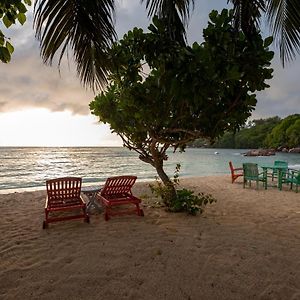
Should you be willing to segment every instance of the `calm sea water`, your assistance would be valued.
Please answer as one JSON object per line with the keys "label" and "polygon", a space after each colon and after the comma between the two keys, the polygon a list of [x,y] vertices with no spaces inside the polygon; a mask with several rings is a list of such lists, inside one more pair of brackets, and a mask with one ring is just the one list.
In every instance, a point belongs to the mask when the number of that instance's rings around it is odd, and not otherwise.
{"label": "calm sea water", "polygon": [[[23,190],[44,188],[46,180],[58,177],[71,176],[78,176],[83,178],[83,184],[86,185],[100,183],[104,183],[107,177],[128,174],[136,175],[140,181],[152,180],[156,177],[156,173],[153,167],[139,160],[137,154],[125,148],[98,148],[94,147],[48,148],[0,147],[0,193],[4,193]],[[300,154],[292,154],[278,153],[274,156],[264,157],[245,157],[241,154],[247,150],[227,149],[188,149],[183,153],[169,153],[169,160],[165,162],[165,170],[171,177],[174,173],[175,167],[177,163],[181,164],[180,177],[193,176],[200,176],[229,174],[228,161],[231,160],[235,166],[240,166],[244,162],[271,163],[275,160],[283,160],[288,161],[290,167],[300,168]]]}

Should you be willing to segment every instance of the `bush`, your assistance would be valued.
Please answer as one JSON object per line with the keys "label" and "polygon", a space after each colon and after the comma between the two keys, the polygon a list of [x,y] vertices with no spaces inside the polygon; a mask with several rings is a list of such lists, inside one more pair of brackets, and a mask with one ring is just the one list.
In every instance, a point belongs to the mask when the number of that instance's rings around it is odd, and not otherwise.
{"label": "bush", "polygon": [[216,202],[216,199],[211,196],[210,194],[198,193],[198,195],[194,195],[194,192],[190,190],[186,189],[181,189],[183,190],[177,190],[177,199],[173,200],[169,210],[175,212],[181,212],[185,211],[189,214],[194,215],[196,215],[198,211],[201,214],[204,210],[204,206],[211,203]]}
{"label": "bush", "polygon": [[161,198],[168,211],[173,212],[187,212],[188,214],[195,215],[199,212],[201,214],[204,210],[204,206],[212,203],[217,201],[209,194],[199,193],[195,196],[193,191],[185,189],[176,190],[176,198],[170,196],[173,195],[173,187],[179,184],[179,175],[180,165],[178,164],[175,170],[174,177],[171,181],[173,186],[166,186],[160,181],[156,178],[156,184],[150,184],[149,186],[151,190],[156,196]]}

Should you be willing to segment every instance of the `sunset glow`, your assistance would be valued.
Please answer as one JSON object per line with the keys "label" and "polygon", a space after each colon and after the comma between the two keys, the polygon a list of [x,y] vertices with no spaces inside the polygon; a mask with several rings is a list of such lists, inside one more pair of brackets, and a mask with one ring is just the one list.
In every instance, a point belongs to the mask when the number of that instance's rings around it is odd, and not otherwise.
{"label": "sunset glow", "polygon": [[52,112],[46,109],[26,109],[26,110],[2,113],[0,115],[0,146],[43,146],[47,147],[58,146],[121,146],[121,142],[119,138],[111,134],[108,126],[97,122],[97,118],[91,115],[73,115],[70,111],[56,112]]}

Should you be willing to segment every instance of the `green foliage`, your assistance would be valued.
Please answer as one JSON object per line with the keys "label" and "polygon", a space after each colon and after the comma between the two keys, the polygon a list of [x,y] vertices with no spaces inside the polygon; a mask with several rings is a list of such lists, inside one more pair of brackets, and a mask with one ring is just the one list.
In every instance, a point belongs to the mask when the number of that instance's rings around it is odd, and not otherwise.
{"label": "green foliage", "polygon": [[[253,149],[258,148],[276,148],[283,147],[292,148],[300,146],[300,114],[294,114],[282,119],[275,117],[265,119],[253,120],[249,125],[245,126],[239,131],[235,133],[231,132],[227,132],[213,144],[212,143],[211,147],[219,148]],[[191,147],[200,147],[207,142],[201,139],[190,144]]]}
{"label": "green foliage", "polygon": [[266,139],[266,146],[276,148],[281,147],[285,147],[289,148],[296,147],[300,145],[300,114],[295,114],[289,116],[284,119],[275,127],[273,129],[268,135]]}
{"label": "green foliage", "polygon": [[168,185],[164,185],[156,176],[156,180],[155,184],[149,184],[152,193],[157,197],[161,198],[163,202],[167,207],[171,207],[173,201],[174,193],[174,189],[179,183],[179,178],[180,164],[177,164],[175,170],[174,174],[173,179],[170,179],[170,181]]}
{"label": "green foliage", "polygon": [[[251,41],[247,40],[243,34],[234,30],[232,26],[232,13],[224,9],[220,15],[214,10],[210,15],[211,20],[207,28],[203,31],[204,41],[201,45],[194,43],[192,47],[183,45],[169,38],[166,32],[164,21],[157,18],[153,18],[153,24],[149,25],[150,33],[144,33],[142,29],[135,28],[127,33],[123,38],[110,49],[109,54],[112,63],[110,81],[111,83],[106,92],[99,94],[90,104],[90,109],[102,122],[110,124],[111,129],[121,137],[125,146],[138,152],[140,159],[153,165],[156,169],[162,167],[162,163],[166,158],[166,150],[170,147],[183,150],[187,143],[200,137],[213,140],[228,130],[237,130],[250,115],[256,104],[255,91],[264,89],[269,86],[264,81],[272,77],[272,69],[268,68],[274,52],[269,51],[260,35],[256,34]],[[146,75],[145,63],[151,71]]]}
{"label": "green foliage", "polygon": [[163,185],[163,183],[157,179],[155,184],[149,184],[150,189],[155,196],[161,198],[164,204],[170,212],[187,212],[188,214],[195,215],[199,212],[201,214],[204,210],[204,206],[212,203],[217,201],[209,194],[205,195],[204,193],[199,193],[195,196],[193,191],[186,189],[176,190],[176,197],[174,197],[173,191],[172,187],[176,187],[179,183],[179,176],[180,166],[178,163],[174,173],[174,177],[171,181],[172,185]]}
{"label": "green foliage", "polygon": [[272,131],[272,130],[276,125],[280,123],[280,118],[278,117],[272,117],[272,118],[253,120],[252,125],[251,127],[241,129],[240,131],[235,134],[235,147],[241,149],[251,149],[260,148],[265,146],[265,140],[267,136],[268,133]]}
{"label": "green foliage", "polygon": [[270,117],[272,118],[253,120],[250,125],[244,126],[237,132],[227,132],[214,143],[211,147],[217,148],[248,149],[263,148],[266,144],[266,140],[268,133],[270,133],[276,125],[278,125],[282,120],[278,117]]}
{"label": "green foliage", "polygon": [[212,204],[212,203],[217,201],[211,194],[198,193],[198,195],[194,195],[194,192],[190,190],[186,189],[181,189],[183,190],[178,190],[177,193],[178,197],[174,199],[174,200],[171,204],[169,210],[173,212],[187,212],[188,214],[195,215],[199,212],[200,214],[204,212],[204,207],[208,204]]}
{"label": "green foliage", "polygon": [[[7,29],[18,20],[21,25],[25,24],[26,19],[26,15],[27,9],[25,5],[31,5],[31,0],[0,0],[0,26],[2,22]],[[0,61],[7,63],[11,60],[11,56],[14,50],[14,48],[8,40],[9,40],[0,29]]]}

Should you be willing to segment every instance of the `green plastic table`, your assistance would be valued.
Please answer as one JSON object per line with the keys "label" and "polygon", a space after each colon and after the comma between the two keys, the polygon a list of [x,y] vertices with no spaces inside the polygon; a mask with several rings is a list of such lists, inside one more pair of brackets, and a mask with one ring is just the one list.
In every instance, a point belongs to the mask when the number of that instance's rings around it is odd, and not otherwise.
{"label": "green plastic table", "polygon": [[278,189],[281,190],[282,190],[282,176],[288,169],[287,167],[281,166],[276,166],[269,164],[260,164],[262,165],[258,165],[263,169],[263,174],[265,181],[265,189],[267,189],[267,171],[270,170],[277,170],[278,174]]}

